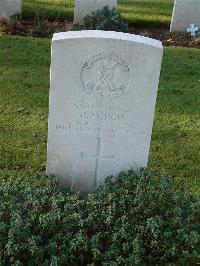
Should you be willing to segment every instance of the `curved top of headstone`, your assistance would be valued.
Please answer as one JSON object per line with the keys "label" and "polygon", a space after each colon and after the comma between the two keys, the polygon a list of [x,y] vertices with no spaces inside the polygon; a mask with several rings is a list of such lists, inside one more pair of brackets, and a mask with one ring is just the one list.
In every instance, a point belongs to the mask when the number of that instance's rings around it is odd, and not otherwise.
{"label": "curved top of headstone", "polygon": [[110,31],[92,30],[87,30],[85,31],[72,31],[56,33],[53,36],[53,41],[63,40],[68,39],[76,39],[91,38],[110,39],[128,41],[134,42],[147,45],[153,46],[159,48],[163,48],[162,43],[161,41],[146,37],[138,35],[126,33]]}

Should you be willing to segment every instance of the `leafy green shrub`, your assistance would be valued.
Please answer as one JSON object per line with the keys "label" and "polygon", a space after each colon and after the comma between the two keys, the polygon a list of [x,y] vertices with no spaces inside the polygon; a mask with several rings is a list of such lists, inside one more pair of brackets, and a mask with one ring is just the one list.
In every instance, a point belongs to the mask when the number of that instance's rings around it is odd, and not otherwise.
{"label": "leafy green shrub", "polygon": [[120,13],[115,9],[110,9],[107,7],[105,7],[101,10],[99,10],[95,12],[93,12],[91,16],[89,15],[84,18],[82,23],[76,24],[73,26],[73,30],[100,30],[111,31],[124,32],[128,32],[128,25],[122,18]]}
{"label": "leafy green shrub", "polygon": [[121,173],[116,179],[111,177],[106,180],[105,184],[100,187],[96,193],[89,194],[86,199],[77,193],[72,193],[61,190],[54,178],[48,178],[45,184],[43,176],[38,180],[37,185],[18,181],[11,181],[0,185],[0,265],[86,265],[90,264],[96,265],[197,265],[200,261],[200,204],[198,199],[184,192],[176,191],[169,179],[161,177],[157,174],[143,171],[138,175],[131,171]]}

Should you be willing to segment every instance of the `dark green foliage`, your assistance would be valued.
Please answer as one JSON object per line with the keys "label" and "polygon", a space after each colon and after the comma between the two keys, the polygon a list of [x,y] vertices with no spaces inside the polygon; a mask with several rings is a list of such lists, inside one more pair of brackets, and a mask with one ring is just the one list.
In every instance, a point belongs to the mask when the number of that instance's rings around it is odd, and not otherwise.
{"label": "dark green foliage", "polygon": [[90,17],[89,15],[84,18],[82,23],[76,24],[73,26],[73,30],[100,30],[109,31],[124,32],[128,32],[128,24],[122,19],[121,15],[116,9],[112,9],[112,10],[107,7],[102,8],[104,9],[91,13],[93,14]]}
{"label": "dark green foliage", "polygon": [[60,190],[55,180],[50,178],[45,183],[41,177],[38,178],[37,185],[20,181],[11,181],[0,185],[0,265],[85,265],[89,264],[96,265],[194,265],[200,264],[200,204],[198,199],[184,192],[174,190],[171,181],[156,174],[144,171],[137,175],[131,171],[120,173],[116,180],[111,177],[107,179],[104,185],[95,193],[88,195],[87,199],[83,199],[79,194],[73,194]]}

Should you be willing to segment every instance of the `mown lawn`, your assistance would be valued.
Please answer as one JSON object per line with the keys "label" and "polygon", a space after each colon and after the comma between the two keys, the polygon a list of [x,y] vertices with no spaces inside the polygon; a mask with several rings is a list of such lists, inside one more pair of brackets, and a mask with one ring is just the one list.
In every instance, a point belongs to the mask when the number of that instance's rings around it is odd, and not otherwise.
{"label": "mown lawn", "polygon": [[[170,22],[171,18],[174,0],[118,0],[118,8],[122,15],[126,19],[131,23],[136,24],[141,27],[142,26],[169,27]],[[42,12],[45,11],[46,16],[55,17],[59,16],[61,17],[65,17],[69,20],[72,20],[73,18],[74,0],[23,0],[23,14],[26,18],[26,16],[34,16],[34,11],[36,7],[40,7]]]}
{"label": "mown lawn", "polygon": [[[17,37],[0,37],[0,110],[1,114],[0,119],[0,137],[1,147],[0,170],[0,177],[5,179],[12,178],[21,177],[30,179],[36,171],[45,171],[46,159],[47,124],[48,110],[49,73],[50,61],[50,40],[44,39]],[[194,192],[200,194],[200,158],[199,154],[200,148],[200,97],[199,93],[200,81],[200,50],[195,49],[165,48],[164,55],[153,133],[150,154],[149,167],[159,170],[163,174],[171,176],[179,187],[184,188],[189,188]]]}

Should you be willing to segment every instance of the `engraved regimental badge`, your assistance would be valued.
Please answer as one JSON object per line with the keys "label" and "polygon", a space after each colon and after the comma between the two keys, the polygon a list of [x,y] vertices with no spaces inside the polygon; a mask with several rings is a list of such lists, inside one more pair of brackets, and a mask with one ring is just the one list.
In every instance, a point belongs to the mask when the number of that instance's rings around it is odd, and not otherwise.
{"label": "engraved regimental badge", "polygon": [[130,71],[128,66],[125,61],[118,56],[114,55],[104,54],[100,54],[93,57],[87,61],[84,65],[82,69],[81,78],[83,88],[88,95],[94,96],[98,98],[105,98],[109,97],[113,98],[118,97],[125,93],[128,88],[130,79]]}

